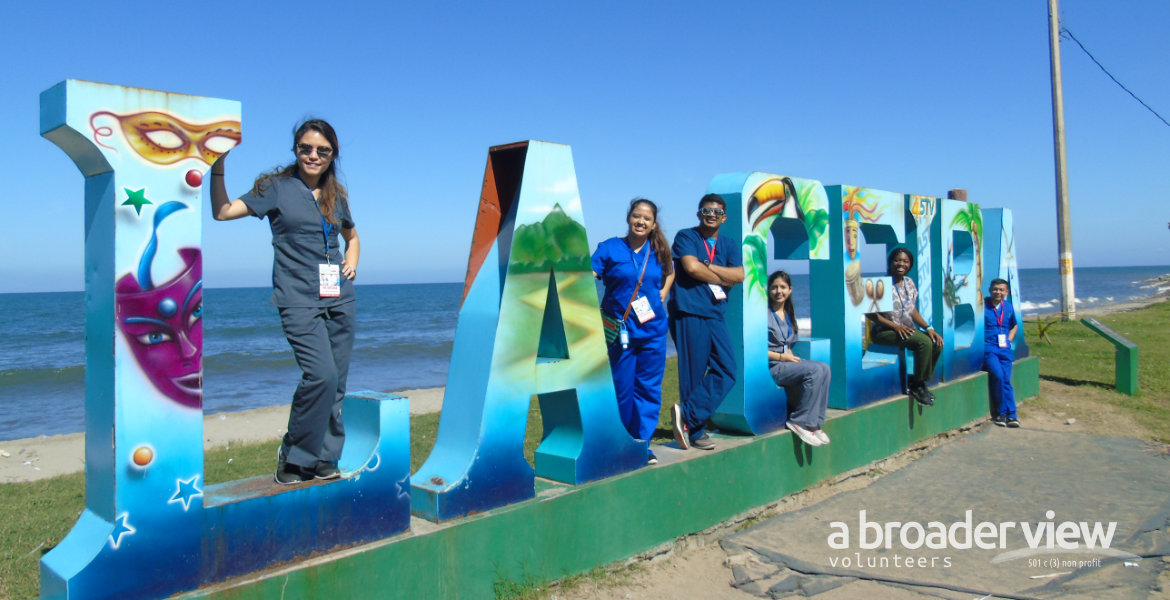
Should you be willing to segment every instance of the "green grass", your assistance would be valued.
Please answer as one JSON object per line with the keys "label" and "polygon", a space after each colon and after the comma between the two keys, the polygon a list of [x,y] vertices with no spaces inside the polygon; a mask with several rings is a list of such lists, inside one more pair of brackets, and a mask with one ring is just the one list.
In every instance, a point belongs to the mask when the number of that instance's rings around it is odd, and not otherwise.
{"label": "green grass", "polygon": [[[83,472],[38,481],[0,485],[0,514],[21,516],[0,520],[0,598],[10,599],[36,598],[39,593],[39,559],[63,539],[83,511],[85,505]],[[271,473],[274,467],[276,439],[269,442],[237,444],[207,452],[204,460],[206,484],[212,484]],[[440,414],[431,414],[411,416],[411,472],[416,471],[426,459],[435,443]],[[543,430],[538,403],[534,398],[530,405],[524,448],[525,457],[531,464]],[[667,407],[677,401],[677,375],[672,357],[668,362],[663,395]],[[501,580],[498,592],[504,597],[523,597],[535,585],[531,582],[516,584]],[[669,411],[663,410],[657,437],[670,438]]]}
{"label": "green grass", "polygon": [[1025,329],[1031,352],[1040,359],[1040,375],[1042,379],[1073,386],[1090,386],[1098,392],[1093,400],[1107,404],[1130,416],[1146,430],[1146,436],[1161,443],[1170,443],[1170,372],[1165,368],[1170,362],[1170,301],[1139,310],[1115,314],[1099,318],[1101,322],[1137,344],[1139,360],[1139,393],[1132,397],[1114,391],[1114,346],[1078,321],[1050,323],[1045,333],[1048,341],[1039,341],[1039,324],[1029,320]]}
{"label": "green grass", "polygon": [[[1091,386],[1098,398],[1132,416],[1156,440],[1170,444],[1170,373],[1164,367],[1170,360],[1170,301],[1137,311],[1121,313],[1099,319],[1139,345],[1139,393],[1135,398],[1113,392],[1113,346],[1078,322],[1055,323],[1045,332],[1050,342],[1039,341],[1037,325],[1030,321],[1025,328],[1033,355],[1039,356],[1042,379],[1078,386]],[[34,598],[38,595],[39,559],[65,536],[84,508],[84,475],[80,473],[33,482],[0,485],[0,514],[19,517],[0,520],[0,598]],[[237,445],[208,452],[205,457],[205,478],[209,484],[269,473],[273,469],[275,440],[265,443]],[[411,416],[411,471],[420,467],[435,443],[439,414]],[[655,441],[663,441],[671,438],[668,408],[678,400],[676,361],[668,360],[663,385],[663,406]],[[501,580],[497,588],[499,597],[524,598],[547,592],[550,584],[530,582],[514,583]],[[542,433],[538,402],[531,402],[525,442],[525,457],[531,462]],[[578,578],[605,577],[598,571]]]}

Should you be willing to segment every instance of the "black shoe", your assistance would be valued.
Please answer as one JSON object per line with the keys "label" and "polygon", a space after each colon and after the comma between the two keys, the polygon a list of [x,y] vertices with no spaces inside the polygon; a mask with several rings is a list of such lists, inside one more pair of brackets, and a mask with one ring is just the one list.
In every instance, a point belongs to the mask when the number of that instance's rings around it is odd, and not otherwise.
{"label": "black shoe", "polygon": [[282,443],[277,450],[277,467],[274,476],[275,483],[282,485],[290,485],[303,482],[307,480],[300,466],[288,464],[285,457]]}
{"label": "black shoe", "polygon": [[648,456],[647,465],[658,465],[658,459],[653,451],[649,451]]}
{"label": "black shoe", "polygon": [[275,473],[274,478],[275,483],[282,485],[291,485],[306,481],[305,475],[301,468],[295,465],[286,463],[281,463]]}
{"label": "black shoe", "polygon": [[319,461],[314,468],[314,478],[320,480],[330,480],[339,478],[341,474],[339,468],[335,464],[325,461]]}
{"label": "black shoe", "polygon": [[927,390],[923,384],[919,384],[911,387],[909,391],[909,396],[915,400],[920,405],[926,407],[934,406],[934,399],[932,394]]}
{"label": "black shoe", "polygon": [[708,434],[704,433],[701,437],[690,440],[690,446],[697,449],[709,451],[715,449],[715,444]]}
{"label": "black shoe", "polygon": [[991,421],[994,425],[1002,427],[1007,427],[1007,420],[1006,416],[1002,415],[997,415],[992,417]]}
{"label": "black shoe", "polygon": [[1010,428],[1019,428],[1021,425],[1019,420],[1016,417],[1006,418],[1006,426]]}

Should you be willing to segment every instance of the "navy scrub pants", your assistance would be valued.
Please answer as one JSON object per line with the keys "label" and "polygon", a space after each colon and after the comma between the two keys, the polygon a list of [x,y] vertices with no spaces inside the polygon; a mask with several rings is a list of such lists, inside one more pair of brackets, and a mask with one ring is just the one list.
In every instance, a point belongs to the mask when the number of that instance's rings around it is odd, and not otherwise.
{"label": "navy scrub pants", "polygon": [[702,437],[710,418],[736,382],[737,364],[727,327],[722,318],[706,318],[679,312],[672,321],[672,334],[678,353],[679,393],[683,416],[692,440]]}
{"label": "navy scrub pants", "polygon": [[339,460],[344,440],[344,429],[341,412],[354,338],[355,301],[332,307],[287,307],[279,309],[282,327],[302,373],[302,377],[293,395],[287,432],[283,441],[283,451],[287,462],[306,469],[314,469],[319,461],[335,463]]}
{"label": "navy scrub pants", "polygon": [[786,420],[808,429],[819,429],[824,423],[828,404],[831,375],[829,365],[821,361],[803,360],[799,362],[777,362],[770,367],[770,372],[775,383],[786,390],[790,412]]}

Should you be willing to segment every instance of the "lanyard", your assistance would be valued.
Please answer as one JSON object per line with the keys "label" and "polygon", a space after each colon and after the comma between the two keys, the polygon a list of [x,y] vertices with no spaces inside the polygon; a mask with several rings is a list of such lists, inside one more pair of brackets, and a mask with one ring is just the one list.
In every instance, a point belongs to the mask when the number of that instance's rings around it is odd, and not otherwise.
{"label": "lanyard", "polygon": [[[327,222],[323,215],[321,215],[321,219],[324,245],[324,252],[326,260],[326,264],[330,264],[329,251],[329,240],[332,229],[333,226]],[[319,211],[319,204],[318,209]]]}
{"label": "lanyard", "polygon": [[331,235],[333,226],[327,222],[320,208],[319,202],[316,196],[312,194],[312,190],[297,173],[296,178],[301,181],[308,191],[320,216],[322,227],[324,250],[326,264],[331,264],[329,256],[329,239]]}
{"label": "lanyard", "polygon": [[899,319],[901,321],[904,314],[908,312],[908,311],[905,305],[909,299],[909,294],[906,288],[907,286],[905,277],[902,278],[901,285],[895,284],[894,287],[894,298],[897,304],[896,308]]}
{"label": "lanyard", "polygon": [[[787,322],[787,319],[782,323],[787,326],[787,333],[784,338],[786,339],[791,336],[792,330],[791,324]],[[770,311],[774,320],[777,322],[778,326],[782,324],[778,317],[776,311]]]}
{"label": "lanyard", "polygon": [[716,240],[716,244],[712,245],[708,245],[707,239],[703,239],[703,244],[709,259],[709,264],[714,264],[715,254],[715,247],[717,244],[717,238]]}
{"label": "lanyard", "polygon": [[1005,303],[1001,302],[998,307],[992,307],[993,313],[996,317],[998,325],[1002,330],[1003,326],[1003,320],[1004,304]]}
{"label": "lanyard", "polygon": [[[641,270],[643,273],[652,251],[652,249],[648,241],[644,245],[647,251],[646,252]],[[630,248],[631,254],[631,262],[635,269],[639,269],[639,268],[636,262],[637,252],[632,248]]]}

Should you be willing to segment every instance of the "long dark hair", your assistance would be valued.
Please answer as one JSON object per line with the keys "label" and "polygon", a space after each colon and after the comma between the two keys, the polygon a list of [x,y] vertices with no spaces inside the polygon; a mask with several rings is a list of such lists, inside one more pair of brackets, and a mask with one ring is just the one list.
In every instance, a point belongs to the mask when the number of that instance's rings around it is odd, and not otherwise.
{"label": "long dark hair", "polygon": [[[348,200],[346,189],[337,176],[338,163],[340,159],[340,145],[334,129],[327,121],[320,119],[307,119],[295,128],[293,136],[293,151],[296,152],[296,145],[303,136],[310,131],[318,132],[329,142],[333,149],[332,160],[318,182],[319,194],[318,202],[323,216],[331,224],[338,224],[336,213],[336,202],[341,199]],[[262,187],[267,187],[272,177],[291,177],[296,175],[298,168],[295,158],[292,164],[264,173],[255,180],[252,190],[253,194],[262,195]]]}
{"label": "long dark hair", "polygon": [[670,275],[673,271],[673,261],[671,248],[667,241],[658,218],[658,208],[654,202],[642,197],[635,197],[630,203],[626,216],[627,222],[634,209],[640,204],[645,204],[652,212],[656,225],[649,235],[649,241],[655,253],[664,276]]}
{"label": "long dark hair", "polygon": [[789,286],[790,290],[789,296],[785,300],[783,308],[787,316],[787,321],[794,332],[799,332],[799,327],[795,315],[794,305],[792,301],[792,289],[791,276],[785,271],[779,270],[772,273],[767,280],[767,288],[770,288],[773,283],[776,279],[781,279]]}

